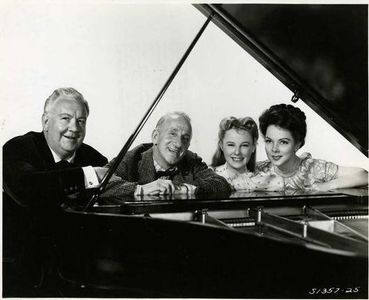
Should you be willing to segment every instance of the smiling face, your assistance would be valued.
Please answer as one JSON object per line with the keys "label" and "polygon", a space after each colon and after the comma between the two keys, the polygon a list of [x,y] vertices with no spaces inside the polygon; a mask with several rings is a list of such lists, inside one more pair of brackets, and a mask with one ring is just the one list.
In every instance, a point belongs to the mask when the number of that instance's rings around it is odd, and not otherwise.
{"label": "smiling face", "polygon": [[160,164],[160,166],[166,169],[176,165],[180,160],[188,149],[190,145],[191,137],[192,133],[191,126],[186,119],[181,116],[175,115],[167,118],[160,127],[154,130],[152,136],[152,140],[154,144],[153,151],[153,155],[156,162]]}
{"label": "smiling face", "polygon": [[252,136],[248,131],[244,130],[231,129],[226,131],[220,146],[224,154],[224,157],[227,163],[228,168],[238,173],[243,173],[247,170],[246,166],[250,159],[252,154],[255,150],[255,145]]}
{"label": "smiling face", "polygon": [[295,161],[297,148],[299,150],[299,144],[292,136],[290,131],[274,125],[268,125],[265,136],[265,147],[266,153],[268,157],[272,164],[282,170],[289,170],[293,165]]}
{"label": "smiling face", "polygon": [[87,112],[85,106],[80,103],[71,97],[62,95],[51,106],[48,111],[44,114],[42,118],[44,135],[50,148],[62,159],[66,159],[72,156],[75,151],[80,147],[85,137],[86,129]]}

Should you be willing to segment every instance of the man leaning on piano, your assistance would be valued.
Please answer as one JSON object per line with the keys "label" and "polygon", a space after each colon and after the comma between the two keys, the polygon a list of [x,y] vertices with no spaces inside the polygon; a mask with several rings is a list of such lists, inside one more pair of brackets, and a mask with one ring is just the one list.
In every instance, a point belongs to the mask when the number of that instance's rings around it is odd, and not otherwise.
{"label": "man leaning on piano", "polygon": [[46,100],[42,117],[42,132],[29,132],[21,136],[15,137],[7,142],[3,147],[3,214],[3,295],[30,296],[35,286],[42,284],[42,279],[49,266],[48,259],[49,251],[53,246],[56,227],[65,225],[59,220],[58,208],[64,200],[65,195],[72,195],[99,184],[107,169],[102,167],[108,162],[106,158],[96,150],[83,142],[86,131],[86,123],[89,112],[89,106],[83,95],[73,88],[57,88]]}
{"label": "man leaning on piano", "polygon": [[58,88],[46,99],[42,119],[43,132],[29,132],[24,135],[16,137],[7,142],[3,147],[4,179],[4,188],[7,194],[22,206],[37,208],[54,207],[58,206],[63,200],[64,195],[72,194],[88,188],[97,186],[107,170],[103,166],[108,162],[105,157],[92,147],[83,143],[86,131],[86,124],[89,113],[89,106],[83,95],[73,88]]}
{"label": "man leaning on piano", "polygon": [[188,194],[194,194],[198,195],[203,194],[217,196],[228,196],[231,192],[231,188],[224,178],[214,173],[198,155],[188,150],[192,136],[192,131],[191,122],[189,116],[182,112],[172,112],[161,117],[152,133],[152,143],[140,144],[132,150],[128,152],[116,170],[115,175],[122,178],[122,181],[110,181],[102,197],[137,195]]}

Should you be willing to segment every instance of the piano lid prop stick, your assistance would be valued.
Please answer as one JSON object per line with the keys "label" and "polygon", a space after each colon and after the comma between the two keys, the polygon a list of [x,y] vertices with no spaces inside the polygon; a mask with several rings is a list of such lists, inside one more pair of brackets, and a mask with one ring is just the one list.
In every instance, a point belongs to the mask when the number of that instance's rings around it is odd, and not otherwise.
{"label": "piano lid prop stick", "polygon": [[82,211],[86,211],[94,205],[97,200],[99,195],[104,191],[109,180],[112,176],[117,168],[139,133],[156,107],[159,103],[169,86],[175,77],[190,53],[194,47],[209,23],[212,20],[214,13],[209,15],[209,16],[182,57],[181,59],[153,102],[140,122],[121,150],[111,166],[104,176],[101,182],[100,186],[91,198]]}

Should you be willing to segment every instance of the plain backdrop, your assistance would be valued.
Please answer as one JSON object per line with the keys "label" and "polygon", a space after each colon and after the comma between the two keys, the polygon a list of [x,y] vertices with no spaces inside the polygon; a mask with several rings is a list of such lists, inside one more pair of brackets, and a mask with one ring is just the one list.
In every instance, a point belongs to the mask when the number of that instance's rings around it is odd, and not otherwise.
{"label": "plain backdrop", "polygon": [[[5,1],[0,1],[0,132],[2,145],[10,138],[31,131],[41,131],[41,118],[44,101],[55,88],[70,86],[80,91],[89,102],[91,111],[88,121],[85,142],[93,146],[110,159],[116,156],[158,93],[206,19],[194,6],[184,3],[137,4],[111,0],[101,1]],[[160,115],[172,111],[185,111],[191,116],[194,130],[191,148],[209,164],[216,146],[219,121],[224,117],[232,115],[237,117],[250,116],[257,120],[262,111],[271,105],[279,103],[290,103],[292,93],[287,88],[214,24],[210,24],[133,145],[151,140],[151,132]],[[300,101],[296,104],[307,114],[308,132],[305,146],[299,152],[311,152],[313,156],[348,166],[361,166],[369,170],[369,160],[317,114]],[[263,141],[260,137],[257,152],[258,161],[266,159]]]}

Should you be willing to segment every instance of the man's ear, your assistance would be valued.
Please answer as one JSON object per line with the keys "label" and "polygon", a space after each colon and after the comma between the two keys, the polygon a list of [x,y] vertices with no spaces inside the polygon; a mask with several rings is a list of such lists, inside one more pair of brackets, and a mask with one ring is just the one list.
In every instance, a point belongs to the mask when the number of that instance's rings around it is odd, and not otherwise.
{"label": "man's ear", "polygon": [[152,143],[155,145],[157,145],[158,141],[159,131],[156,129],[154,129],[152,133]]}
{"label": "man's ear", "polygon": [[49,115],[48,117],[47,113],[44,113],[42,116],[42,127],[44,132],[47,132],[48,131],[48,127]]}

